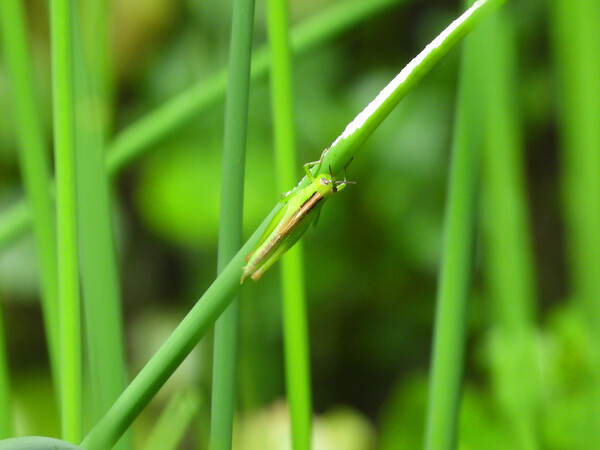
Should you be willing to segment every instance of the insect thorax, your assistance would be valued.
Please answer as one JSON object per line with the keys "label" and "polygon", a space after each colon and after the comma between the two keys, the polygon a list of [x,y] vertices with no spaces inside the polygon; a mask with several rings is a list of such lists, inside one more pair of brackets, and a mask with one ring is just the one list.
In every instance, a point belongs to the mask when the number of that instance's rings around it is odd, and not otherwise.
{"label": "insect thorax", "polygon": [[336,186],[335,180],[328,174],[321,174],[315,177],[314,184],[316,190],[321,196],[326,197],[332,195],[336,193],[338,189]]}

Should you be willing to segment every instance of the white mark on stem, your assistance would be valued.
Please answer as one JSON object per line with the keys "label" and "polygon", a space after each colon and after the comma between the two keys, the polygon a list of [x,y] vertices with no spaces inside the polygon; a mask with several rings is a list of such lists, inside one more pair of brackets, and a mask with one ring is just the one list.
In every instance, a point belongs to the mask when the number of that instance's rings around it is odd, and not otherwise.
{"label": "white mark on stem", "polygon": [[378,110],[381,106],[393,93],[420,65],[426,57],[436,49],[469,17],[488,0],[476,0],[474,4],[455,20],[432,41],[414,58],[404,67],[401,71],[377,96],[374,100],[370,102],[364,110],[356,116],[354,120],[350,122],[341,135],[332,143],[330,147],[336,146],[340,141],[349,137],[364,125],[367,120],[374,112]]}

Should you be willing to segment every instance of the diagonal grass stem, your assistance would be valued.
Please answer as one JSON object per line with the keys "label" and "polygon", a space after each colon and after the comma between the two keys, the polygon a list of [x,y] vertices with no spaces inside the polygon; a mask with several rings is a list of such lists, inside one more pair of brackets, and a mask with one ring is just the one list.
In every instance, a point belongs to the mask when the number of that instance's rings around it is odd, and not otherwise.
{"label": "diagonal grass stem", "polygon": [[[82,441],[81,446],[87,449],[103,449],[111,446],[115,442],[194,347],[199,340],[234,298],[240,287],[240,276],[245,256],[256,243],[274,215],[282,206],[278,203],[244,245],[233,258],[169,337],[120,396],[108,412]],[[326,155],[325,162],[339,169],[343,168],[370,134],[393,108],[432,68],[446,54],[486,15],[502,4],[504,0],[488,0],[477,2],[446,29],[412,61],[368,107],[351,123],[350,132],[345,131],[336,143],[339,147],[333,147]],[[355,127],[356,121],[364,125]]]}

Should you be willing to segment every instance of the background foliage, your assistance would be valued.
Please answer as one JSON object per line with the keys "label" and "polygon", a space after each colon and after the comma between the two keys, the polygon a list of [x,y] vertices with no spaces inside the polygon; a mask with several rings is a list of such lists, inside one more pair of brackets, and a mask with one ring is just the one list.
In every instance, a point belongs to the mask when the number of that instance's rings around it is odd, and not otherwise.
{"label": "background foliage", "polygon": [[[459,51],[448,56],[396,109],[365,145],[349,168],[347,177],[358,182],[325,207],[317,229],[306,234],[305,245],[315,435],[322,448],[415,448],[422,446],[436,289],[459,66]],[[577,41],[577,15],[570,22],[561,1],[529,1],[505,5],[503,16],[511,28],[510,52],[515,56],[509,93],[523,148],[524,202],[533,249],[537,316],[531,322],[538,393],[535,398],[535,445],[544,448],[593,448],[594,419],[586,405],[597,389],[593,335],[578,297],[572,270],[597,273],[592,261],[581,267],[570,245],[579,233],[571,225],[577,208],[598,210],[599,204],[572,205],[574,196],[567,188],[573,177],[572,142],[561,137],[586,118],[585,109],[562,98],[572,82],[591,93],[590,112],[597,111],[598,80],[575,77],[589,69],[582,62],[598,48],[591,35]],[[129,373],[136,374],[215,275],[223,117],[222,101],[176,130],[114,179],[113,188]],[[111,72],[103,86],[111,95],[103,110],[109,136],[226,64],[231,17],[231,2],[150,0],[110,3]],[[451,20],[463,6],[444,0],[402,3],[295,59],[294,78],[298,163],[312,161],[395,74]],[[31,235],[14,241],[0,253],[0,283],[17,434],[59,435],[58,414],[53,398],[41,311],[35,249]],[[241,448],[281,448],[281,439],[287,439],[278,278],[278,270],[270,270],[259,283],[244,285],[240,303],[239,413],[234,444]],[[499,287],[493,284],[485,228],[477,240],[473,295],[469,307],[465,378],[459,432],[461,448],[506,448],[519,440],[495,383],[496,363],[515,349],[509,346],[494,347],[494,297]],[[270,103],[267,79],[251,85],[244,212],[245,237],[253,230],[277,198],[273,174]],[[181,415],[195,418],[185,445],[207,442],[212,345],[205,339],[134,424],[134,441],[141,445],[169,398],[193,384],[200,385]],[[0,61],[0,208],[7,208],[23,196],[16,136],[6,70]],[[38,98],[49,149],[51,141],[50,73],[48,11],[44,0],[27,0],[26,7]],[[292,23],[299,23],[335,2],[291,1]],[[266,42],[264,2],[256,2],[255,44]],[[600,15],[600,5],[584,1],[583,14]],[[478,223],[484,224],[490,207],[482,195]],[[600,149],[592,146],[589,164],[593,165]]]}

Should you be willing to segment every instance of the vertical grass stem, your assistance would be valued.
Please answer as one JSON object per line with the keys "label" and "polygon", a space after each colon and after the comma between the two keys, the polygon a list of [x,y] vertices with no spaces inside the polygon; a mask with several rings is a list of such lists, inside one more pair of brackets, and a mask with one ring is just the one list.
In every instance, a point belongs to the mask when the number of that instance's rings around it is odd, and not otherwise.
{"label": "vertical grass stem", "polygon": [[51,24],[52,85],[53,103],[54,141],[56,180],[58,276],[59,310],[60,371],[60,398],[62,435],[64,440],[75,443],[80,441],[82,410],[81,393],[82,389],[81,372],[81,332],[80,313],[76,189],[75,130],[74,117],[74,63],[72,36],[73,26],[73,13],[71,0],[50,0]]}
{"label": "vertical grass stem", "polygon": [[32,216],[40,278],[41,301],[52,373],[56,384],[59,375],[58,300],[58,283],[55,221],[53,200],[50,195],[50,169],[42,122],[35,93],[35,86],[28,45],[23,4],[20,0],[5,0],[0,3],[0,28],[7,70],[10,78],[15,116],[20,147],[19,158],[27,199]]}
{"label": "vertical grass stem", "polygon": [[[218,247],[218,272],[222,271],[230,260],[239,250],[242,245],[242,225],[245,159],[252,42],[254,15],[254,0],[234,0],[229,65],[229,77],[226,98],[221,191],[221,204]],[[216,323],[215,329],[210,447],[213,450],[227,450],[231,448],[236,394],[237,346],[238,324],[238,306],[236,298],[228,307]]]}
{"label": "vertical grass stem", "polygon": [[[311,441],[311,400],[308,332],[302,250],[302,244],[300,241],[281,258],[281,283],[286,385],[291,421],[292,447],[296,450],[309,450]],[[288,191],[295,184],[298,162],[295,141],[292,83],[292,72],[288,0],[268,0],[267,5],[267,17],[271,58],[271,97],[274,137],[276,176],[277,187],[280,192]]]}
{"label": "vertical grass stem", "polygon": [[449,450],[457,447],[457,423],[460,410],[460,405],[468,306],[470,296],[474,254],[476,197],[478,186],[480,158],[477,143],[480,139],[481,131],[480,113],[477,107],[479,92],[477,52],[478,39],[476,30],[464,43],[459,94],[454,132],[446,207],[442,257],[437,296],[432,361],[431,365],[425,443],[428,450]]}

